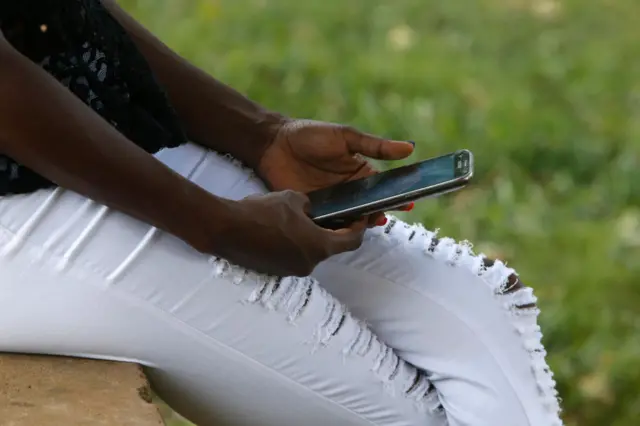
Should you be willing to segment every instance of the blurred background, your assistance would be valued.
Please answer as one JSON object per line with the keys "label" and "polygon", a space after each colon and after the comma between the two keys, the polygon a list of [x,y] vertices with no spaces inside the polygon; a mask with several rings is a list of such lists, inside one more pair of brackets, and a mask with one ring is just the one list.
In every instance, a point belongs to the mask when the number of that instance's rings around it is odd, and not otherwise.
{"label": "blurred background", "polygon": [[[565,423],[570,426],[632,426],[640,419],[640,109],[640,2],[635,0],[125,0],[122,4],[173,48],[226,83],[271,108],[295,116],[348,123],[375,134],[417,141],[417,152],[412,161],[465,147],[475,151],[478,165],[476,184],[457,194],[420,203],[408,218],[440,230],[443,235],[474,241],[476,250],[509,261],[520,273],[525,283],[537,289],[546,346],[563,400]],[[165,410],[171,426],[188,424]]]}

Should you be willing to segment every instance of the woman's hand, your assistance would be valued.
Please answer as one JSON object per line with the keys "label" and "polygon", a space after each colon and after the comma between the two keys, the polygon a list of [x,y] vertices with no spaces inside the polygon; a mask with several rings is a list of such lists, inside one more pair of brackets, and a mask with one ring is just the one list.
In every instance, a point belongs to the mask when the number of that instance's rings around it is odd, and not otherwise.
{"label": "woman's hand", "polygon": [[210,251],[234,263],[259,272],[280,276],[308,276],[319,263],[336,254],[357,249],[361,245],[366,223],[362,221],[352,224],[349,228],[333,231],[319,227],[308,217],[309,200],[304,194],[290,190],[286,190],[248,198],[227,204],[226,214],[222,221],[225,225],[215,236],[216,247]]}
{"label": "woman's hand", "polygon": [[[305,193],[344,182],[373,175],[377,172],[364,157],[382,160],[397,160],[405,158],[413,152],[413,144],[409,142],[393,141],[366,134],[347,126],[308,120],[291,120],[282,125],[271,145],[267,148],[258,165],[257,172],[270,188],[275,191],[289,189]],[[369,218],[372,225],[382,218],[382,214]]]}

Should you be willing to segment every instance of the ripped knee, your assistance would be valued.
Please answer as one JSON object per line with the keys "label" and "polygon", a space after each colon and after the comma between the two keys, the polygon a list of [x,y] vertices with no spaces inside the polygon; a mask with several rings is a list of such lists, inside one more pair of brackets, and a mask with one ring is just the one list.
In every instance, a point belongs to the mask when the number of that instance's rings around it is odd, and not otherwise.
{"label": "ripped knee", "polygon": [[[487,286],[496,303],[490,307],[503,310],[502,320],[513,330],[504,329],[511,333],[514,342],[520,345],[527,352],[517,353],[523,356],[521,361],[529,363],[531,376],[523,369],[522,380],[526,381],[528,389],[532,390],[526,403],[528,414],[539,420],[535,425],[556,426],[563,425],[560,416],[560,403],[551,370],[545,359],[546,352],[542,343],[542,332],[537,322],[539,311],[532,289],[524,285],[515,271],[500,260],[488,258],[482,254],[476,254],[469,242],[458,242],[451,238],[437,236],[437,232],[426,230],[421,224],[409,225],[391,216],[388,224],[377,232],[411,250],[419,250],[438,262],[474,275],[481,279],[473,280],[474,284]],[[494,405],[482,403],[478,410],[484,413],[486,422],[476,422],[468,424],[504,424],[510,420],[501,417],[511,410],[499,396]],[[482,303],[488,303],[490,298],[484,298]]]}

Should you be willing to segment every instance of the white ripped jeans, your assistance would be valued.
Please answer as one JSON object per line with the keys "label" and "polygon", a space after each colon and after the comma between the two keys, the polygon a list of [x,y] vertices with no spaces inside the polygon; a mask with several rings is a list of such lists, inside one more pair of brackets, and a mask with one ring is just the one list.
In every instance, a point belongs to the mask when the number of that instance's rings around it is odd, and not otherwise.
{"label": "white ripped jeans", "polygon": [[[467,246],[445,238],[437,240],[433,232],[392,219],[386,227],[368,231],[362,249],[326,260],[309,278],[279,278],[263,276],[200,253],[167,234],[69,191],[57,190],[0,198],[0,351],[51,354],[136,362],[145,365],[155,390],[176,410],[200,425],[314,426],[343,425],[414,426],[554,426],[561,425],[553,378],[546,363],[532,290],[508,284],[514,271],[498,261],[489,266]],[[260,180],[228,159],[193,144],[159,152],[158,159],[218,196],[235,199],[266,191]]]}

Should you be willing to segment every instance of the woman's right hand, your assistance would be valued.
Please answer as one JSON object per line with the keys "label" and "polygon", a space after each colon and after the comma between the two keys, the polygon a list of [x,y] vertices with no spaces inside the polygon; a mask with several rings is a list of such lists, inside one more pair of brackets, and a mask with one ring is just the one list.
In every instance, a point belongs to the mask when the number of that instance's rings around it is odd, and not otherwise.
{"label": "woman's right hand", "polygon": [[308,276],[319,263],[332,256],[344,252],[355,250],[360,247],[367,224],[365,220],[352,224],[348,229],[330,230],[319,227],[308,217],[309,201],[304,194],[288,190],[257,196],[253,196],[227,204],[226,223],[218,226],[214,240],[215,247],[211,251],[233,263],[263,273],[281,276]]}

